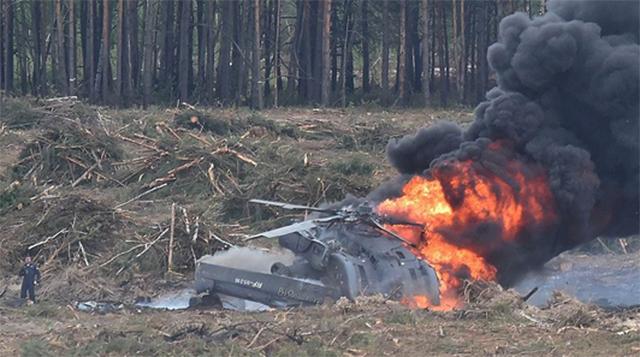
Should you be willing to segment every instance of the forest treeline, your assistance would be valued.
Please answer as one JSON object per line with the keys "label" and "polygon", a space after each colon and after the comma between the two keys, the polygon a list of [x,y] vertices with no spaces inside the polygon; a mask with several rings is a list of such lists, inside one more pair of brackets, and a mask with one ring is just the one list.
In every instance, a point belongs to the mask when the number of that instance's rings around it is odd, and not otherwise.
{"label": "forest treeline", "polygon": [[483,98],[492,81],[486,58],[487,47],[496,40],[498,25],[501,18],[516,11],[538,14],[544,12],[545,0],[165,0],[0,0],[0,87],[8,94],[43,96],[78,96],[100,104],[121,106],[158,104],[195,103],[210,105],[248,105],[254,108],[288,105],[310,105],[339,106],[373,101],[382,105],[474,104]]}

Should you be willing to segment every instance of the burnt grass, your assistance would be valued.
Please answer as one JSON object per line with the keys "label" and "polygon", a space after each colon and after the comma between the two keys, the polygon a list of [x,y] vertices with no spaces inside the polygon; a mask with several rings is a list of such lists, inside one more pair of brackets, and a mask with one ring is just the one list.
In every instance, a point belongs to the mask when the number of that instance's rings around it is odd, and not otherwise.
{"label": "burnt grass", "polygon": [[[620,328],[603,316],[581,306],[556,317],[528,312],[512,299],[478,303],[461,312],[442,313],[411,310],[398,304],[377,300],[301,309],[255,313],[209,310],[170,312],[129,309],[101,316],[73,310],[72,302],[93,299],[132,302],[139,296],[150,296],[187,286],[192,278],[194,258],[226,248],[216,237],[243,246],[242,236],[292,222],[301,215],[246,203],[251,197],[314,205],[341,200],[347,195],[364,196],[394,173],[383,157],[386,142],[437,120],[449,119],[464,123],[471,120],[470,109],[385,111],[378,109],[287,109],[256,112],[240,109],[181,108],[141,110],[116,110],[94,107],[78,102],[54,102],[5,98],[0,125],[0,146],[14,150],[0,160],[0,293],[0,342],[0,355],[227,355],[320,356],[502,354],[601,354],[626,355],[638,353],[638,332],[619,334]],[[29,246],[44,275],[39,291],[41,304],[19,308],[12,304],[20,288],[16,273]],[[168,234],[161,234],[171,226],[171,204],[176,206],[172,273],[167,273]],[[627,310],[614,318],[638,316]],[[274,242],[264,241],[255,243],[269,248]],[[523,311],[536,321],[521,316]]]}

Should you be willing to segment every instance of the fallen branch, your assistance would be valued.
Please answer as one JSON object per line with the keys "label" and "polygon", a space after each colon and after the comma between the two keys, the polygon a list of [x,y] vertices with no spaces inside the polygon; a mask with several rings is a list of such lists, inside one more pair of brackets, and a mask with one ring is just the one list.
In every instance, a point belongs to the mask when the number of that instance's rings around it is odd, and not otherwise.
{"label": "fallen branch", "polygon": [[234,247],[235,245],[229,242],[222,239],[213,233],[214,232],[209,231],[209,234],[210,238],[213,238],[219,242],[223,244],[228,246],[229,247]]}
{"label": "fallen branch", "polygon": [[153,187],[163,183],[171,182],[176,180],[176,176],[179,172],[184,171],[194,166],[199,164],[204,158],[200,157],[177,167],[167,172],[168,173],[164,176],[156,179],[146,187]]}
{"label": "fallen branch", "polygon": [[242,154],[235,150],[231,149],[227,147],[217,149],[211,153],[212,155],[229,153],[235,155],[237,158],[254,166],[257,166],[257,162],[252,159]]}
{"label": "fallen branch", "polygon": [[182,207],[181,207],[184,218],[185,224],[185,229],[188,235],[189,234],[191,233],[190,228],[190,223],[188,217],[188,216],[186,208]]}
{"label": "fallen branch", "polygon": [[88,176],[99,164],[97,161],[95,164],[94,164],[90,167],[77,179],[72,183],[71,187],[75,187],[76,186]]}
{"label": "fallen branch", "polygon": [[114,207],[114,210],[120,208],[145,196],[151,193],[161,189],[168,185],[168,183],[164,183],[164,184],[152,188],[140,194],[129,200]]}
{"label": "fallen branch", "polygon": [[135,258],[138,258],[144,254],[157,242],[169,231],[169,228],[166,228],[155,240],[150,243],[146,243],[145,245],[145,249],[141,252],[136,255]]}
{"label": "fallen branch", "polygon": [[125,141],[138,145],[143,147],[157,152],[163,155],[169,154],[167,152],[156,147],[142,142],[137,141],[133,139],[127,137],[119,133],[118,137]]}
{"label": "fallen branch", "polygon": [[178,141],[182,141],[181,137],[170,127],[165,123],[163,122],[159,123],[158,122],[157,126],[160,127],[167,129]]}
{"label": "fallen branch", "polygon": [[89,267],[89,263],[87,257],[86,252],[81,241],[78,241],[79,247],[82,253],[84,261],[87,267],[88,265]]}
{"label": "fallen branch", "polygon": [[48,237],[45,239],[28,247],[28,250],[30,250],[36,247],[47,243],[52,240],[56,238],[60,235],[64,233],[68,233],[69,232],[68,228],[64,228],[62,229],[52,236]]}
{"label": "fallen branch", "polygon": [[198,237],[199,229],[199,216],[196,216],[195,222],[194,227],[195,225],[194,234],[192,239],[192,243],[195,243]]}
{"label": "fallen branch", "polygon": [[168,271],[171,271],[173,266],[173,247],[175,228],[175,212],[176,204],[172,202],[171,211],[171,215],[170,236],[169,243],[168,264]]}
{"label": "fallen branch", "polygon": [[140,244],[133,247],[126,251],[120,253],[114,256],[110,259],[104,263],[101,264],[100,267],[103,267],[109,264],[114,261],[119,257],[127,254],[137,249],[145,246],[145,244]]}
{"label": "fallen branch", "polygon": [[116,276],[120,276],[118,275],[127,268],[133,261],[134,260],[142,256],[143,255],[165,235],[170,229],[171,228],[166,228],[166,229],[162,231],[158,237],[153,241],[149,243],[145,243],[144,246],[144,250],[137,254],[127,265],[123,266],[116,272]]}
{"label": "fallen branch", "polygon": [[213,189],[221,195],[222,195],[226,194],[224,192],[217,183],[213,169],[214,169],[214,166],[211,162],[207,171],[207,175],[209,179],[209,181]]}

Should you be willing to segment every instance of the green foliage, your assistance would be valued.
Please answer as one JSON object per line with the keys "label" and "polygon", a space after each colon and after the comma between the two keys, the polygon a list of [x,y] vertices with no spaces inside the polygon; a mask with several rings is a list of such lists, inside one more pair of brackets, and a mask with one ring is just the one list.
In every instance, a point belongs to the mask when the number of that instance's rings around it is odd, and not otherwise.
{"label": "green foliage", "polygon": [[12,209],[21,208],[25,207],[31,203],[30,197],[33,197],[37,191],[31,184],[20,184],[17,180],[15,182],[9,185],[0,185],[0,207],[0,215],[1,215]]}
{"label": "green foliage", "polygon": [[313,337],[306,340],[299,345],[297,344],[289,343],[281,346],[274,351],[273,355],[279,357],[299,357],[333,357],[342,356],[327,345],[326,341],[318,337]]}
{"label": "green foliage", "polygon": [[341,174],[347,176],[356,175],[360,175],[364,176],[371,175],[375,169],[375,165],[365,156],[356,154],[349,157],[339,159],[330,163],[329,166],[330,169],[336,171]]}
{"label": "green foliage", "polygon": [[300,137],[300,133],[297,127],[289,125],[289,126],[278,123],[263,116],[256,112],[254,112],[248,116],[246,120],[250,127],[261,127],[265,129],[269,132],[290,137],[295,139]]}
{"label": "green foliage", "polygon": [[114,138],[96,126],[86,125],[80,121],[54,120],[45,125],[46,132],[28,145],[21,151],[19,164],[13,167],[13,174],[15,179],[22,180],[28,175],[57,183],[69,183],[74,181],[82,175],[89,168],[100,163],[100,167],[93,171],[111,172],[109,162],[121,159],[124,155],[122,150]]}
{"label": "green foliage", "polygon": [[208,132],[217,135],[227,135],[238,129],[234,126],[232,126],[228,120],[211,116],[200,111],[192,110],[188,110],[180,113],[174,119],[176,126]]}
{"label": "green foliage", "polygon": [[415,311],[409,310],[398,310],[389,313],[385,318],[385,322],[398,324],[405,325],[415,325],[417,322],[415,314]]}
{"label": "green foliage", "polygon": [[52,349],[51,345],[45,341],[39,338],[30,338],[22,343],[21,348],[20,355],[23,357],[52,357],[56,355],[56,354]]}
{"label": "green foliage", "polygon": [[58,304],[50,302],[43,301],[32,305],[28,305],[25,309],[25,314],[30,317],[36,318],[51,319],[56,319],[69,316],[68,312],[69,311],[62,306]]}
{"label": "green foliage", "polygon": [[2,97],[0,100],[0,121],[8,127],[12,129],[28,129],[34,127],[44,118],[45,114],[43,111],[34,109],[28,99],[21,99],[9,97]]}

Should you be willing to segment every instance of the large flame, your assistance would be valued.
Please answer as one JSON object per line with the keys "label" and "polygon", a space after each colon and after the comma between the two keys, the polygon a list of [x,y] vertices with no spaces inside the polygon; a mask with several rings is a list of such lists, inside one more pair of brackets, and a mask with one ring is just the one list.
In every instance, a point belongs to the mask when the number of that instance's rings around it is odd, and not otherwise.
{"label": "large flame", "polygon": [[[387,227],[415,245],[414,253],[434,267],[440,281],[441,304],[433,307],[425,296],[406,297],[404,301],[413,306],[447,310],[461,306],[460,291],[463,280],[496,280],[497,268],[488,262],[486,256],[507,244],[518,240],[522,231],[528,227],[554,221],[556,216],[553,200],[545,174],[540,170],[532,170],[514,158],[506,163],[507,173],[499,176],[487,170],[476,167],[473,161],[455,161],[431,170],[431,177],[415,176],[404,186],[401,196],[381,202],[377,208],[379,213],[402,218],[425,225],[422,230],[409,226],[391,225]],[[479,241],[473,235],[474,229],[488,223],[497,227],[490,240]]]}

